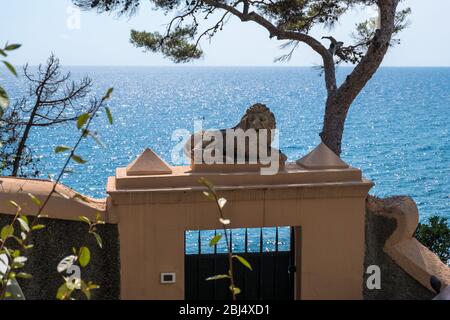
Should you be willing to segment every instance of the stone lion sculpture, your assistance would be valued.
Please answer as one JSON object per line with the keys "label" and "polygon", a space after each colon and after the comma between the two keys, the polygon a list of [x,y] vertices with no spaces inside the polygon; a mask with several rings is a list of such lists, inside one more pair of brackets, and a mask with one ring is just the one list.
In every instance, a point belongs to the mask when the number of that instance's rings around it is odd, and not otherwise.
{"label": "stone lion sculpture", "polygon": [[[264,153],[264,156],[271,156],[273,151],[279,153],[280,162],[284,164],[287,157],[277,149],[271,148],[271,144],[274,136],[274,129],[276,129],[276,122],[275,117],[268,107],[263,104],[257,103],[247,109],[238,124],[231,128],[211,131],[203,131],[194,133],[186,143],[184,147],[185,154],[194,162],[194,150],[200,150],[203,152],[217,140],[213,137],[221,136],[223,143],[220,155],[215,154],[215,150],[211,152],[213,156],[222,158],[224,164],[227,162],[227,145],[233,142],[234,149],[232,162],[236,163],[238,159],[248,162],[250,158],[250,144],[252,144],[253,149],[257,154],[255,155],[258,161],[260,158],[260,151],[259,147],[260,139],[266,135],[264,141],[267,152]],[[239,154],[237,138],[229,135],[230,131],[238,132],[239,128],[243,133],[249,133],[248,130],[253,129],[256,133],[257,140],[244,139],[245,146],[244,150],[244,154]],[[261,129],[266,129],[266,131],[261,131]],[[234,142],[229,140],[234,138]],[[228,164],[230,159],[228,156]],[[242,148],[240,152],[242,153]]]}

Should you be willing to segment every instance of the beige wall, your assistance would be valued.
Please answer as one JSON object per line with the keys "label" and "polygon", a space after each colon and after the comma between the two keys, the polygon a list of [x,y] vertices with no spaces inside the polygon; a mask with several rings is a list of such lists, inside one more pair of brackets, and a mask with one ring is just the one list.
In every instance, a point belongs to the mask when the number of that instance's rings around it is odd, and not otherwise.
{"label": "beige wall", "polygon": [[[109,215],[106,211],[106,205],[107,199],[94,199],[79,193],[62,184],[58,184],[55,190],[42,213],[50,218],[79,221],[79,215],[87,216],[90,220],[95,220],[96,214],[100,213],[103,219],[108,223],[117,223]],[[16,208],[9,201],[13,201],[22,207],[22,212],[26,215],[36,215],[40,208],[31,200],[29,193],[40,199],[43,203],[53,188],[53,182],[49,180],[6,177],[0,177],[0,213],[16,215]]]}
{"label": "beige wall", "polygon": [[[153,176],[149,175],[128,177],[120,167],[116,176],[108,179],[107,191],[110,195],[109,199],[96,200],[81,195],[62,185],[58,185],[58,194],[54,194],[45,212],[52,218],[76,220],[81,213],[94,219],[96,212],[101,212],[108,223],[118,223],[121,261],[121,296],[125,299],[184,299],[184,231],[189,230],[199,230],[220,228],[216,206],[201,193],[203,189],[197,182],[199,177],[204,176],[213,181],[219,194],[228,200],[224,214],[232,220],[231,228],[250,227],[301,226],[301,238],[296,239],[297,280],[296,285],[297,298],[308,299],[362,299],[365,197],[372,184],[361,178],[361,173],[358,169],[307,170],[295,165],[288,166],[274,176],[262,176],[257,172],[191,172],[188,167],[174,167],[172,174]],[[15,214],[15,210],[6,200],[14,200],[25,208],[28,214],[34,214],[37,209],[28,196],[29,192],[43,200],[52,187],[51,181],[8,178],[1,178],[3,188],[0,193],[0,208],[3,213]],[[160,284],[160,272],[176,272],[176,284]]]}
{"label": "beige wall", "polygon": [[[318,183],[294,185],[290,184],[264,185],[263,189],[257,186],[239,187],[218,187],[218,193],[228,199],[224,214],[232,221],[231,228],[246,227],[301,226],[301,239],[297,239],[297,259],[302,265],[297,264],[297,298],[308,299],[362,299],[363,264],[364,256],[364,215],[365,197],[371,186],[370,182],[362,180],[352,182]],[[112,200],[107,212],[118,219],[121,245],[121,294],[123,299],[184,299],[184,231],[220,228],[215,205],[202,195],[199,188],[162,190],[114,190],[114,182],[112,178],[109,183],[109,190]],[[160,272],[176,272],[177,280],[175,284],[160,284]]]}
{"label": "beige wall", "polygon": [[[81,213],[92,219],[100,212],[107,223],[118,223],[121,261],[121,296],[125,299],[184,299],[184,231],[189,230],[199,230],[220,228],[216,206],[201,193],[198,178],[204,176],[215,184],[220,195],[228,199],[224,214],[232,221],[231,228],[252,227],[294,226],[297,235],[295,244],[297,265],[296,284],[296,299],[362,299],[363,285],[365,198],[373,183],[363,179],[360,171],[354,168],[306,169],[300,165],[288,164],[276,176],[262,176],[256,171],[251,172],[226,170],[216,172],[210,168],[205,172],[192,172],[189,167],[170,167],[172,173],[157,175],[128,176],[124,168],[118,168],[115,177],[108,178],[107,191],[111,196],[106,199],[93,199],[80,194],[63,185],[59,185],[43,213],[51,218],[71,220],[78,220]],[[381,201],[382,206],[369,202],[375,212],[397,219],[397,229],[385,244],[384,251],[403,269],[425,286],[429,287],[429,277],[436,274],[446,286],[450,283],[450,269],[412,236],[419,220],[417,208],[411,198],[394,198]],[[36,213],[38,209],[28,194],[30,193],[44,201],[54,184],[47,180],[0,177],[0,213],[15,214],[17,209],[9,203],[9,199],[17,202],[28,216]],[[176,272],[176,284],[160,284],[160,272]]]}

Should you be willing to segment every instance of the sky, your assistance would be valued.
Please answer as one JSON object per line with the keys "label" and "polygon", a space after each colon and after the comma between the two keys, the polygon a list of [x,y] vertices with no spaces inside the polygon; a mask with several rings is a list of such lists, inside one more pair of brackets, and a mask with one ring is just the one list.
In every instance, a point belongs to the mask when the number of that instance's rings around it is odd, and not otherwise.
{"label": "sky", "polygon": [[[130,18],[92,12],[82,12],[78,15],[72,6],[70,0],[0,0],[0,42],[19,43],[23,44],[22,48],[10,55],[9,61],[16,65],[21,65],[27,62],[32,65],[43,63],[52,52],[60,58],[62,64],[68,66],[82,65],[89,66],[162,66],[174,65],[171,61],[156,54],[143,52],[139,49],[133,47],[129,41],[129,34],[131,29],[151,31],[162,30],[171,17],[153,10],[148,1],[143,1],[143,5],[137,15]],[[320,60],[316,53],[304,45],[300,46],[289,62],[274,62],[274,59],[286,52],[278,47],[284,42],[269,39],[267,31],[252,22],[243,23],[236,19],[231,19],[222,31],[217,34],[211,41],[205,40],[201,45],[206,57],[189,64],[197,66],[308,66],[320,64]],[[413,12],[409,19],[411,26],[400,34],[402,43],[390,50],[383,63],[384,66],[450,66],[450,30],[448,23],[450,8],[450,0],[405,0],[402,5],[411,7]],[[338,39],[347,41],[356,23],[376,13],[371,8],[346,15],[337,27],[332,30],[316,29],[312,34],[319,37],[332,34]]]}

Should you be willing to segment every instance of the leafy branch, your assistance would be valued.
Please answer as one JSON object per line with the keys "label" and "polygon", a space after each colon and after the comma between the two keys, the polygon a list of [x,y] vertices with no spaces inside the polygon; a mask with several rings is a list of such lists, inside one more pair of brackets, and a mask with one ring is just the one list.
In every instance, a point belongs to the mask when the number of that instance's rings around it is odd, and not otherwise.
{"label": "leafy branch", "polygon": [[[219,215],[219,221],[222,225],[227,249],[228,263],[228,274],[220,274],[209,277],[205,280],[209,281],[225,279],[229,279],[230,284],[229,289],[231,292],[233,300],[236,300],[236,296],[241,293],[241,289],[236,286],[234,278],[233,265],[233,259],[238,260],[241,264],[247,268],[252,271],[252,266],[246,259],[241,256],[237,255],[233,255],[232,251],[231,242],[228,235],[227,231],[227,227],[231,222],[231,220],[226,218],[224,214],[223,209],[227,202],[226,198],[219,197],[215,190],[214,185],[203,177],[199,179],[199,183],[208,189],[202,192],[206,197],[216,203]],[[216,234],[210,241],[209,245],[212,247],[216,246],[223,236],[220,234]]]}
{"label": "leafy branch", "polygon": [[[56,296],[57,300],[65,300],[72,299],[72,295],[76,290],[80,290],[84,294],[87,299],[91,299],[91,291],[100,288],[100,286],[91,282],[92,281],[87,282],[81,279],[81,277],[64,277],[63,275],[64,282],[58,289]],[[81,270],[74,267],[76,262],[77,262],[80,268],[85,268],[89,263],[91,259],[91,254],[89,248],[84,246],[77,250],[76,248],[72,248],[73,254],[66,257],[61,260],[57,267],[57,271],[60,273],[67,272],[76,269]],[[100,248],[102,248],[102,238],[96,231],[96,226],[100,224],[106,224],[101,218],[100,213],[97,213],[95,221],[91,221],[87,216],[80,216],[79,220],[89,225],[88,233],[94,236]]]}
{"label": "leafy branch", "polygon": [[[5,89],[1,86],[0,87],[0,117],[2,116],[4,111],[9,105],[9,97]],[[13,51],[21,47],[21,45],[19,44],[10,44],[6,43],[4,47],[0,50],[0,56],[5,57],[9,56],[7,52]],[[15,69],[12,64],[5,60],[1,60],[2,62],[6,67],[13,75],[17,77],[17,73]]]}
{"label": "leafy branch", "polygon": [[[8,291],[8,287],[12,285],[16,278],[31,278],[31,275],[15,271],[24,267],[27,259],[19,249],[14,250],[8,245],[10,240],[14,240],[25,252],[33,247],[33,244],[28,244],[32,231],[43,229],[45,226],[37,223],[44,216],[43,212],[54,193],[58,193],[56,189],[63,175],[67,172],[67,168],[71,161],[79,163],[85,163],[86,161],[75,153],[82,141],[89,136],[93,136],[89,130],[91,123],[100,109],[105,108],[108,119],[112,124],[112,116],[110,110],[104,106],[105,102],[110,99],[113,90],[111,87],[100,100],[93,99],[91,103],[93,112],[80,115],[77,121],[77,129],[81,132],[76,142],[73,147],[59,146],[55,148],[55,153],[66,152],[68,153],[66,160],[56,179],[53,182],[52,187],[44,202],[32,194],[28,194],[32,200],[39,208],[36,215],[30,223],[27,216],[23,215],[21,206],[11,200],[10,203],[17,208],[16,213],[11,223],[3,227],[0,232],[0,255],[6,255],[6,261],[0,260],[0,263],[5,264],[6,270],[0,273],[0,299],[9,298],[13,295]],[[78,260],[81,266],[85,266],[89,263],[90,257],[90,250],[86,247],[82,247],[74,257],[73,262]],[[101,237],[96,233],[95,225],[103,223],[97,215],[97,221],[93,223],[89,221],[89,233],[93,234],[101,247]],[[90,298],[88,291],[99,287],[88,282],[80,287],[88,298]],[[66,283],[66,287],[70,289],[62,294],[59,289],[56,297],[63,298],[70,297],[69,291],[75,289],[75,287],[69,288],[70,284]],[[19,224],[20,231],[20,237],[15,235],[15,230],[16,224]]]}

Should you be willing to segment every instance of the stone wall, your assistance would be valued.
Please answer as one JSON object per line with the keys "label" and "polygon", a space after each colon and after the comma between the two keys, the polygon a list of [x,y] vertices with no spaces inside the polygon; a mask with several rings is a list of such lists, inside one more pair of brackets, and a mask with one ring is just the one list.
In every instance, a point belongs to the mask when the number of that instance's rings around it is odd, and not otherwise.
{"label": "stone wall", "polygon": [[[100,285],[99,289],[92,291],[92,299],[120,299],[120,271],[118,231],[117,224],[98,225],[98,232],[103,238],[103,249],[99,248],[93,236],[87,232],[88,228],[87,224],[82,222],[53,219],[41,219],[41,223],[47,226],[46,228],[35,232],[31,242],[35,245],[27,256],[29,258],[23,271],[32,274],[33,279],[18,279],[26,299],[55,299],[57,290],[63,282],[62,276],[57,272],[56,268],[61,259],[72,254],[72,247],[87,246],[91,252],[91,261],[87,267],[82,269],[82,279]],[[0,227],[12,221],[12,215],[0,214]]]}
{"label": "stone wall", "polygon": [[364,285],[364,299],[372,300],[387,299],[395,299],[400,300],[407,299],[422,300],[431,299],[436,295],[412,277],[396,264],[383,249],[387,239],[391,236],[397,227],[397,221],[393,218],[389,218],[379,215],[367,210],[366,213],[366,232],[365,271],[369,265],[378,265],[381,270],[381,290],[369,290],[365,284],[366,280],[369,275],[365,274]]}

